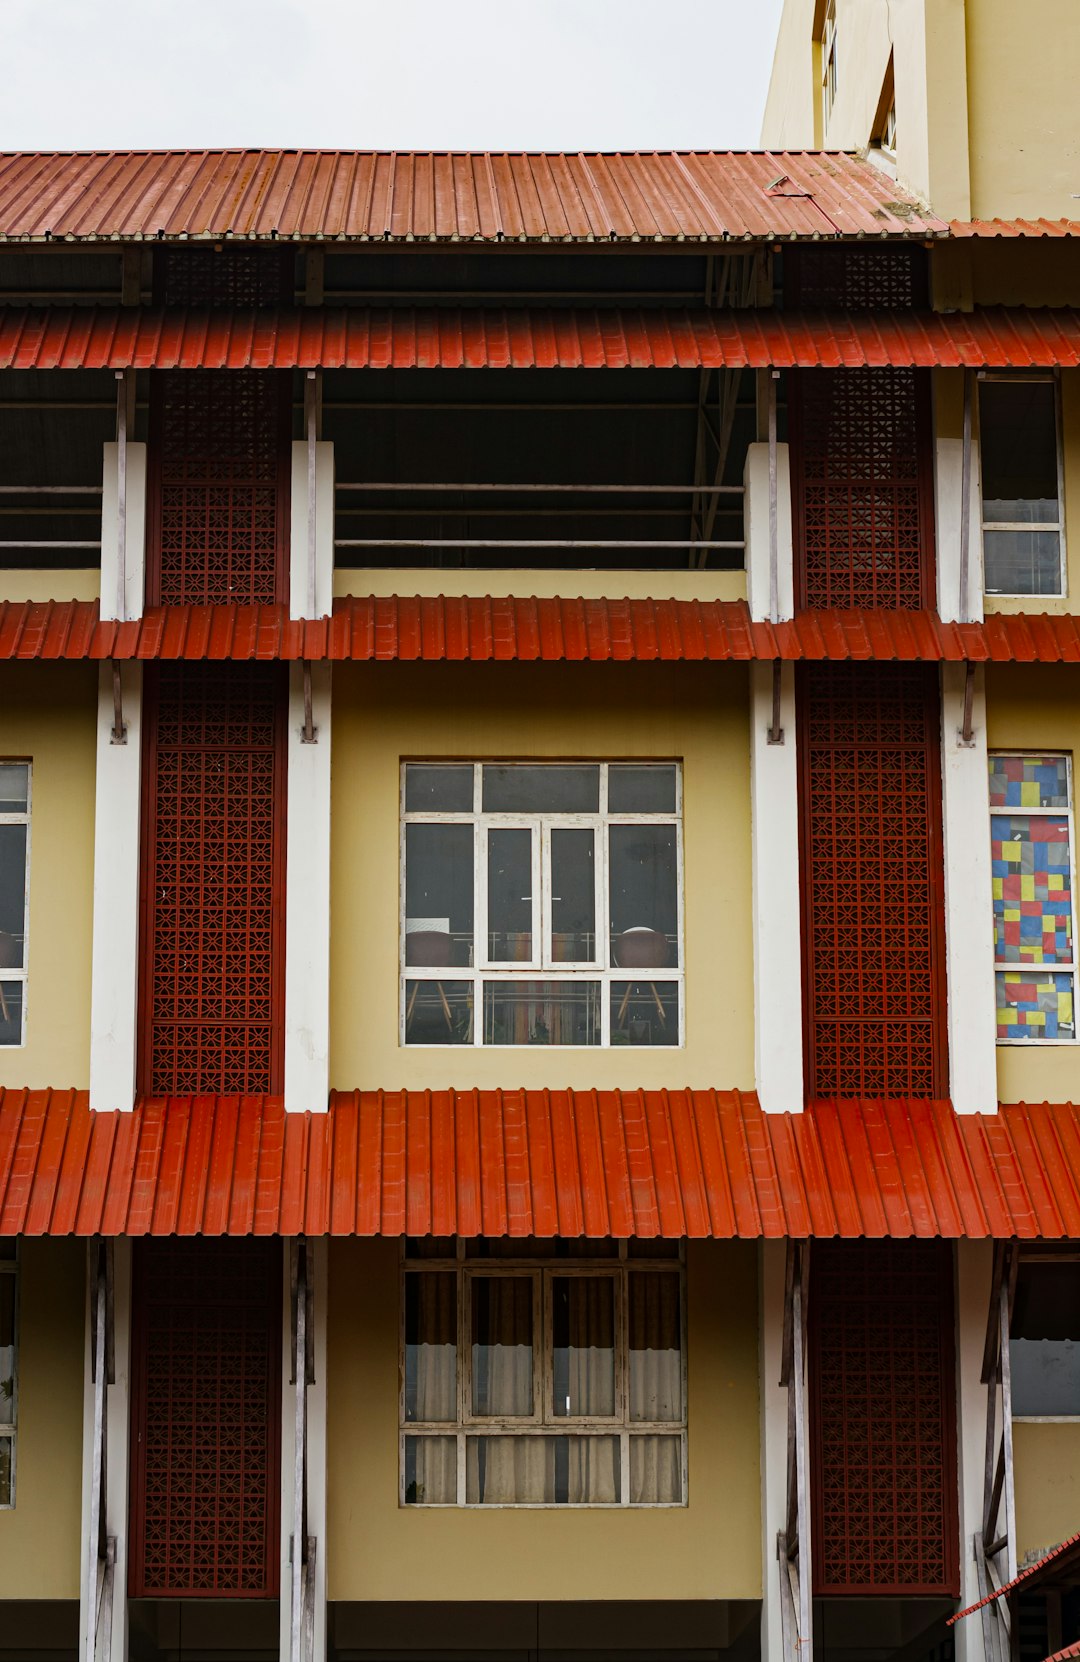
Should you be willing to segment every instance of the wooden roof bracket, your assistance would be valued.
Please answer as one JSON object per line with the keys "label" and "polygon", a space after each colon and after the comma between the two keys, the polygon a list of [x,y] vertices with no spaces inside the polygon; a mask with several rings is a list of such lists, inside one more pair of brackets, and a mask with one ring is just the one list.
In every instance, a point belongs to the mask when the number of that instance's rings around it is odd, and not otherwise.
{"label": "wooden roof bracket", "polygon": [[127,745],[127,728],[123,716],[121,670],[117,661],[112,659],[112,679],[114,714],[114,719],[109,742],[113,745]]}

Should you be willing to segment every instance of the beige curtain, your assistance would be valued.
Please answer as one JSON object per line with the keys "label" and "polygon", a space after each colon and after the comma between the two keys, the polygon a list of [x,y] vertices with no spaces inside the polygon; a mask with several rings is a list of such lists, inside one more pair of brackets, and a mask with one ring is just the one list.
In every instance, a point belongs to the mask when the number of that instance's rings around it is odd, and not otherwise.
{"label": "beige curtain", "polygon": [[[614,1281],[609,1277],[570,1277],[554,1282],[556,1302],[566,1292],[568,1363],[568,1413],[572,1416],[612,1417],[615,1412],[614,1346],[615,1330]],[[570,1437],[567,1498],[570,1503],[614,1504],[619,1498],[620,1457],[617,1437]]]}
{"label": "beige curtain", "polygon": [[555,1438],[540,1436],[506,1436],[468,1437],[466,1453],[466,1482],[467,1498],[470,1503],[498,1504],[549,1503],[555,1501]]}
{"label": "beige curtain", "polygon": [[[631,1422],[680,1422],[683,1416],[682,1391],[680,1284],[677,1274],[640,1274],[628,1276],[629,1330],[629,1409]],[[631,1503],[675,1503],[681,1499],[681,1438],[657,1434],[631,1438]]]}
{"label": "beige curtain", "polygon": [[646,1434],[630,1438],[630,1499],[632,1504],[675,1504],[682,1500],[681,1437],[656,1434]]}
{"label": "beige curtain", "polygon": [[[457,1422],[457,1313],[456,1276],[447,1272],[408,1275],[409,1307],[407,1312],[406,1397],[408,1416],[416,1422]],[[455,1438],[415,1438],[415,1499],[420,1504],[455,1504],[457,1499],[457,1455]]]}

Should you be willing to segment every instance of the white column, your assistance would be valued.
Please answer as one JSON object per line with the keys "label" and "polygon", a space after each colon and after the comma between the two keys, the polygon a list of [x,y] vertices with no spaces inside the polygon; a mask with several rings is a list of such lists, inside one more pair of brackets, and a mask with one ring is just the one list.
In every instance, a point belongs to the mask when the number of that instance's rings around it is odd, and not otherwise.
{"label": "white column", "polygon": [[750,667],[752,890],[754,944],[755,1062],[757,1095],[765,1112],[801,1112],[804,1103],[802,970],[794,665],[781,665],[779,716],[783,742],[769,743],[774,703],[774,665],[756,662]]}
{"label": "white column", "polygon": [[305,741],[305,667],[299,663],[290,665],[288,732],[286,896],[285,1039],[285,1110],[324,1112],[328,1108],[330,881],[331,686],[329,663],[315,663],[308,668],[314,742]]}
{"label": "white column", "polygon": [[[963,455],[963,440],[958,438],[938,437],[935,442],[935,549],[938,611],[942,621],[953,622],[961,619],[961,551]],[[983,569],[981,523],[981,493],[978,445],[972,440],[970,451],[967,600],[965,620],[982,622],[983,617]]]}
{"label": "white column", "polygon": [[[980,1380],[991,1287],[993,1242],[960,1240],[957,1246],[956,1317],[957,1373],[958,1516],[960,1540],[960,1609],[977,1602],[980,1596],[973,1553],[973,1537],[982,1527],[984,1489],[987,1389]],[[982,1626],[977,1614],[957,1624],[954,1630],[957,1662],[989,1662],[984,1657]]]}
{"label": "white column", "polygon": [[[292,446],[290,568],[290,617],[295,618],[327,616],[332,610],[334,546],[334,445],[328,442],[317,442],[314,447],[315,498],[313,524],[309,514],[310,449],[307,441],[295,441]],[[312,535],[314,539],[314,605],[310,601],[312,574]]]}
{"label": "white column", "polygon": [[957,1113],[994,1112],[997,1102],[995,1004],[988,774],[984,677],[981,667],[974,670],[971,716],[972,739],[969,745],[962,740],[967,665],[942,664],[942,792],[950,1094]]}
{"label": "white column", "polygon": [[[116,1561],[114,1566],[111,1651],[107,1662],[127,1662],[128,1516],[131,1316],[131,1240],[117,1238],[113,1244],[113,1324],[115,1379],[108,1389],[106,1505],[106,1533],[116,1540]],[[85,1655],[88,1618],[87,1597],[90,1539],[90,1514],[93,1465],[94,1389],[91,1368],[91,1335],[90,1302],[94,1288],[88,1284],[84,1378],[80,1608],[80,1656]],[[89,1249],[92,1261],[97,1262],[93,1242]]]}
{"label": "white column", "polygon": [[[314,1381],[307,1387],[307,1534],[316,1538],[314,1631],[312,1655],[304,1662],[326,1662],[326,1586],[327,1556],[326,1533],[327,1446],[326,1408],[328,1261],[328,1241],[321,1239],[308,1242],[308,1262],[313,1274],[314,1328]],[[282,1370],[281,1475],[280,1649],[282,1662],[289,1662],[291,1633],[291,1548],[294,1510],[295,1382],[290,1380],[293,1335],[289,1267],[293,1242],[286,1240],[281,1243],[285,1255]]]}
{"label": "white column", "polygon": [[[744,474],[744,508],[747,597],[752,618],[758,621],[769,619],[771,591],[771,549],[769,444],[756,441],[748,446]],[[777,619],[789,619],[794,613],[793,543],[789,451],[788,444],[776,444],[776,517]]]}
{"label": "white column", "polygon": [[[146,506],[147,450],[146,444],[127,441],[124,447],[125,457],[123,492],[120,477],[120,445],[112,441],[104,445],[101,543],[101,564],[100,615],[103,620],[136,619],[142,616],[145,603]],[[121,563],[124,570],[122,606],[119,573]]]}
{"label": "white column", "polygon": [[125,743],[112,742],[116,715],[113,663],[100,665],[97,718],[90,1070],[90,1103],[92,1110],[130,1110],[134,1105],[136,1061],[140,852],[142,665],[135,663],[118,664]]}
{"label": "white column", "polygon": [[759,1365],[761,1429],[762,1609],[761,1662],[785,1662],[782,1626],[780,1568],[777,1557],[777,1534],[787,1528],[787,1390],[779,1384],[782,1368],[785,1288],[786,1242],[782,1240],[763,1240],[761,1247],[759,1289]]}

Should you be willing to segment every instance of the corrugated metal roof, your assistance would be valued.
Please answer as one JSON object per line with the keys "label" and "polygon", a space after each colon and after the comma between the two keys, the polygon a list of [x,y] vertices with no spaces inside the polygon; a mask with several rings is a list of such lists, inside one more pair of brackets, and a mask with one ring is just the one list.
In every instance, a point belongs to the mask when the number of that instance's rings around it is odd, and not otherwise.
{"label": "corrugated metal roof", "polygon": [[[1014,1590],[1020,1584],[1044,1579],[1049,1566],[1066,1555],[1077,1556],[1075,1550],[1080,1544],[1080,1533],[1075,1533],[1020,1571],[1014,1578],[980,1600],[950,1617],[945,1625],[951,1626]],[[1058,1655],[1066,1656],[1072,1653],[1068,1649]],[[1055,1658],[1049,1658],[1046,1662],[1055,1662]]]}
{"label": "corrugated metal roof", "polygon": [[950,234],[959,237],[1000,238],[1056,238],[1080,235],[1080,219],[1007,219],[996,218],[990,220],[950,221]]}
{"label": "corrugated metal roof", "polygon": [[1080,618],[1073,615],[1021,614],[988,616],[984,623],[946,624],[930,611],[809,610],[784,623],[752,622],[746,602],[712,600],[367,596],[336,598],[331,619],[291,620],[285,605],[152,606],[140,620],[123,623],[99,621],[99,601],[0,602],[0,660],[150,660],[201,659],[348,661],[653,661],[856,660],[1080,663]]}
{"label": "corrugated metal roof", "polygon": [[1055,1653],[1050,1657],[1045,1662],[1071,1662],[1071,1659],[1080,1658],[1080,1639]]}
{"label": "corrugated metal roof", "polygon": [[276,311],[159,311],[86,306],[0,309],[0,369],[251,368],[715,368],[917,366],[1024,368],[1080,365],[1080,313],[1070,309],[989,308],[973,313],[894,313],[802,314],[762,310],[479,308],[365,308]]}
{"label": "corrugated metal roof", "polygon": [[288,150],[0,153],[0,240],[207,238],[394,241],[656,242],[784,237],[918,237],[947,233],[949,227],[869,163],[836,152],[428,153]]}
{"label": "corrugated metal roof", "polygon": [[712,1091],[448,1091],[332,1093],[328,1113],[285,1115],[280,1098],[149,1099],[130,1113],[90,1113],[86,1092],[0,1092],[0,1234],[264,1234],[716,1237],[926,1237],[1075,1238],[1080,1236],[1080,1111],[1073,1105],[1012,1106],[987,1115],[957,1116],[947,1102],[820,1103],[801,1114],[763,1115],[755,1095]]}

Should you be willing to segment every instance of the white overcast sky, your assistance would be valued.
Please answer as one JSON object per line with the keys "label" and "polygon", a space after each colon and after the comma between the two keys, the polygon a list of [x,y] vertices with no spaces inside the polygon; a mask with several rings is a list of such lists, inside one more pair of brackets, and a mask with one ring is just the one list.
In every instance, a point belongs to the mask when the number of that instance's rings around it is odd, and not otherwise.
{"label": "white overcast sky", "polygon": [[0,149],[42,150],[165,147],[517,148],[580,149],[750,148],[757,145],[781,0],[0,0],[0,33],[6,70],[0,90]]}

